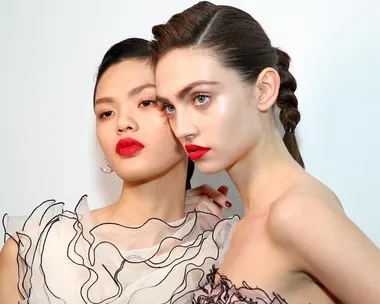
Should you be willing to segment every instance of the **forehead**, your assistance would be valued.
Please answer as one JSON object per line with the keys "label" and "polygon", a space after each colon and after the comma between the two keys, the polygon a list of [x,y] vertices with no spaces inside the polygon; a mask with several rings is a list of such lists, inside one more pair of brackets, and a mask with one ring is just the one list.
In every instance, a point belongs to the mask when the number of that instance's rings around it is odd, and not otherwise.
{"label": "forehead", "polygon": [[96,95],[111,95],[118,90],[128,91],[129,89],[137,87],[143,84],[150,83],[154,83],[154,77],[153,70],[149,62],[145,60],[127,59],[110,67],[106,71],[102,76],[98,84]]}
{"label": "forehead", "polygon": [[170,96],[190,83],[201,80],[210,81],[222,81],[226,73],[226,69],[220,64],[215,55],[204,50],[184,48],[179,48],[169,52],[162,57],[157,64],[156,69],[156,78],[157,94],[161,96]]}

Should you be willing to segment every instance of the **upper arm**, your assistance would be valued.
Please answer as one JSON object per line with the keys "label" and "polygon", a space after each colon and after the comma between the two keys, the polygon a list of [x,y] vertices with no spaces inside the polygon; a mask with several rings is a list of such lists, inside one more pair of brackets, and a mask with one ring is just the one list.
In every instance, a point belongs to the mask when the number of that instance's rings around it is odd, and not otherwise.
{"label": "upper arm", "polygon": [[3,247],[0,253],[0,303],[8,304],[18,303],[18,301],[22,301],[23,299],[19,292],[18,287],[18,271],[17,258],[18,250],[17,243],[11,238],[9,238]]}
{"label": "upper arm", "polygon": [[314,199],[297,199],[290,202],[283,201],[272,211],[269,227],[274,240],[281,245],[292,258],[299,270],[310,274],[319,281],[340,300],[345,303],[376,303],[380,297],[380,251],[350,219],[342,212],[335,210],[325,203]]}

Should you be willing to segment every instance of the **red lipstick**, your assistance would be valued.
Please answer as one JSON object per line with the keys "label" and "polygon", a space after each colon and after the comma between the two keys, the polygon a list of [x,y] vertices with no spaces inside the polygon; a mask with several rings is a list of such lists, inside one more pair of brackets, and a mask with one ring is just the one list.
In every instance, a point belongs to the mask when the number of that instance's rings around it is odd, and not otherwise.
{"label": "red lipstick", "polygon": [[120,140],[119,140],[116,146],[116,153],[123,157],[133,156],[135,154],[144,148],[143,144],[131,138],[124,138]]}
{"label": "red lipstick", "polygon": [[189,153],[189,158],[194,161],[195,161],[201,158],[208,152],[212,149],[196,145],[190,144],[185,146],[186,151]]}

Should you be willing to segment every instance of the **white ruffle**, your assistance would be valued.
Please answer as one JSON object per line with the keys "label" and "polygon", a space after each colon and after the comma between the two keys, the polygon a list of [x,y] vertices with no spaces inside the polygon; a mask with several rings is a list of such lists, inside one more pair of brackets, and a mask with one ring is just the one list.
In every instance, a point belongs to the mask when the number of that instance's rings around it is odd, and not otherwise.
{"label": "white ruffle", "polygon": [[112,223],[106,223],[93,227],[86,196],[82,196],[73,212],[64,210],[64,204],[52,200],[44,202],[36,208],[28,218],[5,216],[3,222],[7,236],[15,239],[19,246],[18,258],[19,274],[19,290],[25,299],[24,304],[61,303],[75,304],[84,303],[98,304],[115,303],[192,303],[193,292],[206,284],[206,276],[214,265],[219,267],[230,245],[232,229],[239,219],[238,216],[221,220],[213,214],[195,211],[187,214],[186,218],[175,223],[168,224],[158,219],[150,219],[140,227],[128,227]]}

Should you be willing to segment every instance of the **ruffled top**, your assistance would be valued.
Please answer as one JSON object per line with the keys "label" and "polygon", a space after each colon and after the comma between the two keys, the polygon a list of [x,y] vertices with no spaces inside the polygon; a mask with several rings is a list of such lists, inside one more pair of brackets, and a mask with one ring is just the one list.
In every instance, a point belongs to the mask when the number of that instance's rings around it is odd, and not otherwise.
{"label": "ruffled top", "polygon": [[238,216],[221,220],[213,214],[193,211],[182,220],[169,224],[154,217],[139,227],[128,227],[113,223],[105,223],[95,226],[92,223],[86,196],[82,196],[73,212],[64,209],[64,203],[51,200],[43,202],[26,218],[5,216],[3,222],[6,232],[6,237],[13,237],[18,244],[19,291],[26,300],[22,302],[31,304],[60,303],[76,304],[83,303],[100,304],[115,303],[220,303],[218,302],[202,302],[199,298],[207,286],[211,286],[207,275],[213,267],[219,267],[230,245],[233,227],[239,220]]}
{"label": "ruffled top", "polygon": [[252,288],[245,281],[241,287],[237,287],[225,276],[218,273],[217,268],[213,267],[209,274],[206,277],[207,281],[205,285],[192,294],[192,304],[289,304],[277,293],[268,294],[258,287]]}

